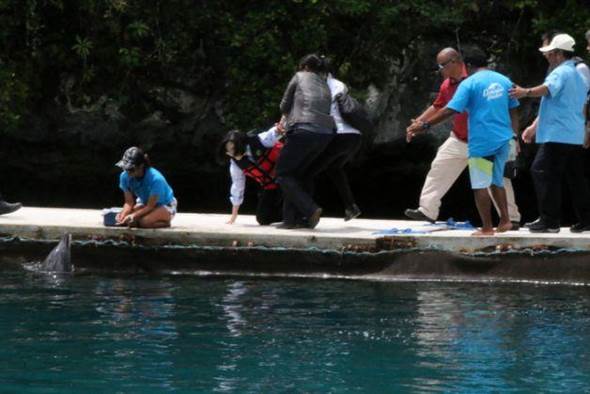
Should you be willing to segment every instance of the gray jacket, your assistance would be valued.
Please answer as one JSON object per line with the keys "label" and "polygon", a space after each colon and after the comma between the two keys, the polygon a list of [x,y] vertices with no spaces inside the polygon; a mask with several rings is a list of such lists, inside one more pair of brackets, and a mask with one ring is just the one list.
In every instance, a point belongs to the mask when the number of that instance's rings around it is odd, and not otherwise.
{"label": "gray jacket", "polygon": [[307,123],[333,130],[335,129],[335,124],[334,120],[330,114],[332,100],[330,91],[326,81],[319,75],[312,72],[300,71],[295,74],[291,80],[284,94],[280,104],[281,113],[287,117],[287,129],[291,129],[296,123]]}

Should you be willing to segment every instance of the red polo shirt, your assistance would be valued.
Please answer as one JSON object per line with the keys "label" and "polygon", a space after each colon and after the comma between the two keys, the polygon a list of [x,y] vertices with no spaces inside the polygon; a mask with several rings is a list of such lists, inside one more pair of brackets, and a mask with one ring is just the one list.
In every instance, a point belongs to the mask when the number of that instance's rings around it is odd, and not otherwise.
{"label": "red polo shirt", "polygon": [[[438,95],[432,105],[437,109],[445,107],[454,95],[461,81],[455,81],[448,78],[443,81],[440,87]],[[468,130],[467,125],[467,114],[465,111],[464,113],[458,114],[454,116],[453,125],[453,131],[457,138],[467,143]],[[463,79],[467,77],[466,73],[463,78]]]}

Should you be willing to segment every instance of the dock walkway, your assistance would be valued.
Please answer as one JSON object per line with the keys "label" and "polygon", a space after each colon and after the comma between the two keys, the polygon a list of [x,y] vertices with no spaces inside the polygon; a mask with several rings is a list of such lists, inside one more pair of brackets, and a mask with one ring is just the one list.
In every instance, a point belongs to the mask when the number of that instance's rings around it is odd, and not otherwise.
{"label": "dock walkway", "polygon": [[[562,228],[559,234],[533,234],[524,229],[498,234],[492,237],[471,237],[472,230],[455,229],[446,231],[442,223],[435,226],[423,222],[388,220],[356,219],[345,223],[341,218],[322,218],[316,230],[302,229],[285,230],[270,226],[259,226],[253,216],[241,215],[233,226],[226,224],[229,214],[212,214],[180,213],[173,219],[173,227],[168,229],[134,229],[102,226],[101,210],[24,207],[13,214],[0,216],[0,234],[36,240],[57,239],[62,233],[70,232],[75,239],[100,238],[118,239],[131,236],[140,238],[151,244],[165,244],[211,246],[262,246],[272,248],[314,248],[325,250],[357,249],[375,251],[386,249],[410,247],[424,249],[440,249],[451,252],[473,252],[494,246],[520,248],[544,246],[565,249],[590,250],[590,233],[574,234],[567,228]],[[397,233],[405,230],[409,233]]]}
{"label": "dock walkway", "polygon": [[471,237],[472,229],[446,229],[444,225],[409,221],[356,219],[346,223],[341,218],[322,218],[316,229],[281,230],[273,226],[258,226],[253,216],[241,215],[233,226],[226,224],[229,214],[178,213],[170,229],[134,229],[102,226],[101,210],[40,208],[26,207],[12,214],[0,216],[0,264],[23,264],[42,260],[62,234],[71,233],[73,237],[72,258],[76,272],[179,273],[206,275],[245,275],[356,278],[380,280],[458,280],[543,281],[590,284],[590,233],[573,234],[565,227],[557,234],[532,234],[523,229],[487,237]]}

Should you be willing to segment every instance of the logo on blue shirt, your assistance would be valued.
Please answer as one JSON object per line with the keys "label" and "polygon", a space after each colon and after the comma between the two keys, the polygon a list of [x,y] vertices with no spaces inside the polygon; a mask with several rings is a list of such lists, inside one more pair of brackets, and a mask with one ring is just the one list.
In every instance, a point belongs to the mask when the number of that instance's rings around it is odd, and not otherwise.
{"label": "logo on blue shirt", "polygon": [[503,87],[498,83],[491,83],[487,88],[483,90],[483,97],[485,97],[488,101],[500,98],[503,96],[505,91]]}

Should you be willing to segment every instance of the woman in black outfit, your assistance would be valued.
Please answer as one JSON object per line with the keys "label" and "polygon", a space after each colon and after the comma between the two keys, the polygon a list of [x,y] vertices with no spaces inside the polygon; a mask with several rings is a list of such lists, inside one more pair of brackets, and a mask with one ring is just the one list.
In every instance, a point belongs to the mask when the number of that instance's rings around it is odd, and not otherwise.
{"label": "woman in black outfit", "polygon": [[330,90],[325,79],[322,75],[324,68],[323,60],[315,54],[306,55],[300,62],[299,70],[292,78],[283,96],[280,107],[287,132],[286,141],[278,161],[276,170],[278,182],[283,192],[284,201],[283,208],[283,221],[280,228],[295,228],[299,217],[304,218],[304,225],[310,228],[315,228],[319,221],[322,211],[310,195],[312,185],[310,181],[305,179],[305,175],[313,161],[320,155],[333,138],[335,131],[335,123],[330,113],[331,104],[332,100]]}

